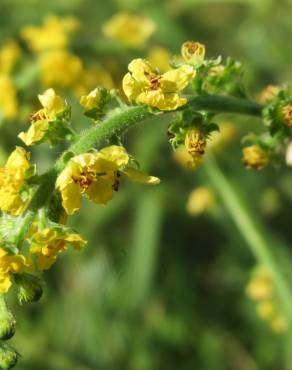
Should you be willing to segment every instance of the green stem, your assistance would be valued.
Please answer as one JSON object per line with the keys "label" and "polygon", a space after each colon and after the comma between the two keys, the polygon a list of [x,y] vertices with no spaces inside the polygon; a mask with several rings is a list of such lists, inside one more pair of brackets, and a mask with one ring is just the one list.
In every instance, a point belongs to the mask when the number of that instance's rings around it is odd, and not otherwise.
{"label": "green stem", "polygon": [[205,160],[204,169],[206,174],[212,186],[218,194],[227,211],[232,218],[251,251],[259,262],[267,268],[271,275],[276,289],[283,304],[283,307],[288,320],[292,323],[292,299],[291,290],[278,266],[274,256],[272,253],[272,246],[268,240],[268,236],[264,236],[263,232],[259,231],[262,229],[254,219],[246,204],[244,204],[239,195],[232,184],[224,175],[213,158],[210,156]]}

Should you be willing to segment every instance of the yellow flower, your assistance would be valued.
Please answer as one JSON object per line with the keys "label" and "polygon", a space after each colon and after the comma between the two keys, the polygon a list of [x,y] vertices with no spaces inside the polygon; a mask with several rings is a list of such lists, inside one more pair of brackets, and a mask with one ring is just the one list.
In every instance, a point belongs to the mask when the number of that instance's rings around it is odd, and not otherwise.
{"label": "yellow flower", "polygon": [[274,290],[273,285],[272,279],[269,273],[269,272],[264,269],[261,268],[256,271],[254,275],[249,282],[246,288],[246,294],[250,299],[259,301],[262,300],[270,299],[273,295]]}
{"label": "yellow flower", "polygon": [[22,199],[19,193],[23,185],[24,185],[25,175],[26,172],[30,166],[29,161],[29,155],[22,147],[17,147],[11,154],[8,159],[4,167],[0,169],[0,208],[2,211],[10,213],[14,215],[18,215],[22,212],[26,205],[26,201]]}
{"label": "yellow flower", "polygon": [[176,69],[170,70],[160,75],[146,60],[140,59],[135,59],[128,65],[129,72],[123,77],[123,89],[128,99],[137,103],[145,104],[163,110],[173,110],[187,103],[187,99],[180,97],[179,92],[182,91],[195,76],[195,72],[192,67],[186,65]]}
{"label": "yellow flower", "polygon": [[157,47],[152,47],[149,52],[148,55],[147,59],[152,66],[160,71],[160,73],[163,73],[171,69],[169,62],[171,58],[171,56],[170,52],[166,49],[162,47],[156,46]]}
{"label": "yellow flower", "polygon": [[183,44],[181,48],[181,52],[182,56],[187,63],[192,64],[202,64],[204,60],[205,54],[205,47],[204,45],[197,42],[192,41],[188,41]]}
{"label": "yellow flower", "polygon": [[258,145],[254,144],[243,149],[243,162],[246,167],[255,169],[260,170],[264,168],[268,165],[269,161],[269,158],[267,152]]}
{"label": "yellow flower", "polygon": [[204,213],[211,208],[214,204],[214,196],[213,194],[208,188],[204,187],[198,187],[192,191],[188,199],[186,208],[188,213],[193,216],[197,216]]}
{"label": "yellow flower", "polygon": [[100,88],[95,88],[95,89],[91,91],[88,95],[81,96],[80,101],[81,106],[85,108],[86,112],[95,108],[99,108],[100,104],[102,99],[101,92]]}
{"label": "yellow flower", "polygon": [[82,248],[87,242],[81,238],[79,234],[70,232],[60,228],[44,228],[46,229],[39,230],[33,234],[30,243],[31,243],[30,250],[31,254],[37,254],[38,258],[38,266],[40,270],[44,270],[49,269],[56,260],[59,253],[67,249],[67,244],[71,244],[74,248],[78,250]]}
{"label": "yellow flower", "polygon": [[79,79],[82,72],[82,62],[79,57],[76,56],[65,50],[52,50],[50,51],[44,52],[40,55],[39,60],[40,69],[41,75],[41,79],[42,83],[46,86],[50,86],[66,88],[73,86],[77,83]]}
{"label": "yellow flower", "polygon": [[292,126],[292,103],[290,103],[286,105],[282,108],[282,116],[285,124],[290,127]]}
{"label": "yellow flower", "polygon": [[141,16],[131,14],[124,12],[120,12],[115,15],[108,21],[104,25],[102,29],[103,34],[107,37],[121,42],[131,47],[137,47],[144,44],[147,39],[152,35],[155,30],[155,25],[151,19]]}
{"label": "yellow flower", "polygon": [[2,74],[9,75],[13,68],[20,54],[20,49],[16,42],[12,41],[8,41],[0,50],[0,73]]}
{"label": "yellow flower", "polygon": [[114,189],[118,191],[120,172],[125,173],[128,177],[134,181],[150,184],[155,184],[159,183],[159,179],[155,177],[142,174],[139,170],[132,168],[123,168],[128,165],[130,157],[123,147],[114,145],[105,148],[95,153],[87,153],[76,156],[72,158],[66,168],[62,171],[57,179],[56,186],[61,193],[62,199],[62,204],[68,215],[72,214],[80,208],[81,204],[81,196],[85,195],[94,202],[100,204],[105,204],[112,199]]}
{"label": "yellow flower", "polygon": [[52,15],[46,17],[42,26],[27,26],[22,29],[21,34],[22,38],[26,41],[30,49],[34,51],[39,52],[50,49],[63,48],[67,47],[68,43],[68,34],[75,30],[79,26],[78,22],[75,18],[71,17],[67,17],[62,19]]}
{"label": "yellow flower", "polygon": [[12,81],[9,76],[4,75],[0,75],[0,117],[2,114],[4,118],[10,119],[14,118],[16,116],[18,107],[16,95],[16,89]]}
{"label": "yellow flower", "polygon": [[25,256],[21,255],[8,255],[8,252],[2,248],[0,248],[0,294],[7,293],[12,284],[11,280],[13,274],[20,274],[24,272],[30,271],[31,265]]}
{"label": "yellow flower", "polygon": [[38,95],[39,100],[44,107],[32,115],[32,122],[30,127],[26,133],[22,132],[17,136],[28,146],[32,145],[40,141],[44,136],[49,126],[49,122],[56,119],[58,114],[62,112],[65,108],[65,103],[62,97],[58,96],[53,89],[48,89],[42,95]]}

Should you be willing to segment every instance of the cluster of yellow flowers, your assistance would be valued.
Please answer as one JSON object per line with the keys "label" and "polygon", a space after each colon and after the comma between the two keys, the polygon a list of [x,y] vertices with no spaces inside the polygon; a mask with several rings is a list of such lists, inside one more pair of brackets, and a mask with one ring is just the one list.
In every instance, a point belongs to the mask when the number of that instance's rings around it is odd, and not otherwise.
{"label": "cluster of yellow flowers", "polygon": [[16,117],[18,105],[16,89],[14,83],[12,79],[12,75],[13,69],[18,59],[20,54],[20,50],[17,44],[13,41],[9,41],[5,44],[4,44],[0,50],[0,116],[9,119]]}
{"label": "cluster of yellow flowers", "polygon": [[79,22],[74,17],[68,17],[60,18],[53,15],[48,15],[41,26],[34,26],[30,25],[23,28],[21,32],[21,36],[26,42],[31,51],[37,54],[38,62],[40,68],[41,80],[44,86],[50,86],[64,88],[73,88],[77,96],[80,96],[97,84],[100,84],[108,88],[112,88],[113,84],[110,74],[101,66],[97,65],[90,67],[85,67],[83,63],[79,57],[71,52],[69,48],[70,40],[70,35],[79,28]]}
{"label": "cluster of yellow flowers", "polygon": [[39,26],[27,26],[22,29],[21,35],[31,50],[38,54],[38,59],[40,67],[42,83],[46,86],[57,86],[65,88],[72,86],[76,83],[82,70],[82,63],[79,58],[68,51],[69,39],[69,34],[76,30],[79,25],[76,19],[71,17],[63,18],[61,19],[55,16],[51,15],[45,18],[43,25]]}
{"label": "cluster of yellow flowers", "polygon": [[[81,207],[81,198],[83,194],[90,200],[98,204],[106,204],[113,196],[113,192],[118,190],[123,174],[135,182],[150,184],[158,184],[160,180],[156,177],[147,175],[138,169],[135,161],[127,152],[123,146],[112,145],[97,151],[92,151],[71,157],[57,178],[56,183],[56,191],[60,192],[64,211],[70,216]],[[28,254],[9,254],[6,245],[5,234],[0,236],[0,294],[9,291],[14,274],[32,273],[48,269],[56,260],[58,254],[66,250],[68,243],[76,249],[83,247],[86,243],[79,235],[64,225],[54,223],[46,218],[41,220],[38,216],[23,237],[25,243],[29,245]],[[32,168],[29,162],[29,153],[18,146],[11,154],[4,167],[0,169],[0,210],[10,217],[14,217],[11,222],[18,222],[17,216],[21,217],[29,203],[33,189],[33,185],[29,185],[28,180]],[[32,115],[32,120],[30,128],[26,133],[22,132],[18,135],[28,147],[46,141],[50,141],[51,126],[62,125],[62,118],[67,105],[62,97],[57,95],[52,88],[38,96],[43,107]],[[88,110],[99,106],[101,89],[97,88],[86,96],[81,97],[81,104]]]}
{"label": "cluster of yellow flowers", "polygon": [[288,327],[288,322],[284,315],[280,312],[280,304],[277,297],[274,287],[271,275],[264,267],[258,267],[253,273],[249,282],[246,288],[246,295],[252,300],[256,302],[256,310],[258,315],[263,319],[268,322],[272,330],[277,333],[283,333],[287,331]]}

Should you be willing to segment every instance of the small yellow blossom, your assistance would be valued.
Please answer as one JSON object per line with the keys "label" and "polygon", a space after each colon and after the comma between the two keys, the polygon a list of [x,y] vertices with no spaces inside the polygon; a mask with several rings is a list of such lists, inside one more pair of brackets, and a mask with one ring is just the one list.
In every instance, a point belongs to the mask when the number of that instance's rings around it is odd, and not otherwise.
{"label": "small yellow blossom", "polygon": [[263,89],[257,97],[257,100],[261,103],[268,103],[274,100],[277,96],[281,88],[275,85],[269,85]]}
{"label": "small yellow blossom", "polygon": [[135,15],[128,13],[124,12],[120,12],[112,17],[110,20],[105,23],[102,29],[103,34],[107,37],[121,42],[128,46],[133,47],[137,47],[143,45],[146,41],[153,33],[155,30],[155,26],[154,22],[150,19],[143,16]]}
{"label": "small yellow blossom", "polygon": [[99,108],[100,104],[102,99],[101,92],[100,88],[95,88],[95,89],[91,91],[88,95],[82,96],[81,95],[80,102],[81,106],[87,111],[89,111],[95,108]]}
{"label": "small yellow blossom", "polygon": [[40,141],[44,136],[49,126],[50,121],[54,121],[57,117],[58,114],[62,112],[65,108],[65,103],[62,97],[58,96],[53,89],[48,89],[42,95],[38,95],[39,100],[44,107],[32,115],[32,122],[30,127],[26,133],[22,132],[17,136],[28,146],[32,145]]}
{"label": "small yellow blossom", "polygon": [[188,213],[193,216],[197,216],[202,214],[209,210],[214,204],[214,196],[212,192],[207,188],[202,186],[203,187],[198,187],[192,191],[190,195],[189,196],[186,207]]}
{"label": "small yellow blossom", "polygon": [[206,146],[206,138],[203,132],[198,128],[191,128],[187,130],[185,138],[185,146],[188,151],[191,155],[195,155],[200,154],[200,155],[204,154]]}
{"label": "small yellow blossom", "polygon": [[53,50],[42,53],[39,57],[39,61],[41,76],[41,80],[44,86],[51,86],[65,88],[71,87],[75,85],[79,80],[82,72],[82,62],[80,58],[65,50]]}
{"label": "small yellow blossom", "polygon": [[283,107],[281,112],[284,122],[287,126],[292,127],[292,103],[289,103]]}
{"label": "small yellow blossom", "polygon": [[252,145],[244,148],[243,151],[243,162],[245,166],[249,168],[253,168],[257,170],[261,170],[267,166],[269,162],[269,158],[267,152],[258,145],[254,144]]}
{"label": "small yellow blossom", "polygon": [[17,114],[18,106],[16,94],[16,89],[10,77],[5,75],[0,75],[0,116],[2,116],[5,118],[10,119],[14,118]]}
{"label": "small yellow blossom", "polygon": [[78,22],[74,17],[59,18],[53,15],[51,15],[45,18],[43,25],[39,26],[27,26],[22,29],[21,34],[22,38],[26,41],[30,49],[36,52],[41,52],[49,49],[66,48],[68,44],[68,34],[74,31],[78,28]]}
{"label": "small yellow blossom", "polygon": [[118,191],[120,173],[122,172],[134,181],[150,184],[155,184],[159,183],[159,179],[155,177],[142,174],[139,170],[127,166],[130,158],[124,147],[114,145],[105,148],[95,153],[87,153],[76,156],[72,158],[67,166],[61,173],[57,179],[56,186],[61,191],[62,200],[62,204],[67,214],[72,214],[80,208],[81,204],[81,196],[85,195],[94,202],[100,204],[105,204],[112,199],[114,189]]}
{"label": "small yellow blossom", "polygon": [[12,274],[20,274],[24,272],[30,271],[31,267],[30,263],[25,256],[21,255],[9,255],[7,251],[0,247],[0,294],[7,293],[12,284]]}
{"label": "small yellow blossom", "polygon": [[22,147],[17,147],[11,154],[8,159],[4,167],[0,169],[0,208],[2,211],[10,213],[14,215],[18,215],[22,212],[26,205],[26,201],[22,199],[19,193],[23,185],[24,185],[25,175],[26,172],[30,166],[29,161],[29,155]]}
{"label": "small yellow blossom", "polygon": [[9,75],[11,72],[15,64],[19,57],[20,53],[20,49],[16,42],[12,41],[9,41],[0,48],[0,74],[2,74]]}
{"label": "small yellow blossom", "polygon": [[268,271],[264,270],[266,269],[260,268],[262,269],[258,269],[252,277],[248,284],[246,288],[246,294],[250,299],[259,301],[260,300],[264,300],[269,299],[272,297],[274,289],[273,288],[273,284],[271,276]]}
{"label": "small yellow blossom", "polygon": [[158,69],[160,73],[164,73],[171,69],[169,62],[170,62],[171,58],[171,53],[166,49],[162,47],[157,46],[150,48],[147,59],[153,68],[157,68]]}
{"label": "small yellow blossom", "polygon": [[174,160],[181,166],[187,169],[192,170],[196,170],[201,164],[203,156],[199,154],[190,155],[190,153],[189,153],[184,145],[182,145],[174,151],[173,156]]}
{"label": "small yellow blossom", "polygon": [[197,42],[192,41],[188,41],[184,43],[183,44],[181,48],[181,53],[183,58],[187,63],[196,65],[198,64],[202,64],[204,60],[205,54],[205,47],[204,45]]}
{"label": "small yellow blossom", "polygon": [[163,110],[173,110],[187,103],[187,99],[180,97],[179,92],[182,91],[195,76],[195,72],[191,66],[185,65],[177,69],[173,69],[161,74],[154,70],[150,64],[146,60],[140,59],[135,59],[128,65],[129,72],[123,77],[123,90],[130,101],[134,101],[137,103],[145,104]]}
{"label": "small yellow blossom", "polygon": [[30,249],[30,253],[38,255],[38,266],[40,270],[44,270],[49,269],[56,260],[59,253],[67,249],[67,244],[71,244],[74,248],[78,250],[82,248],[87,242],[82,239],[79,234],[66,231],[64,229],[52,228],[45,228],[34,233],[30,241],[31,244]]}

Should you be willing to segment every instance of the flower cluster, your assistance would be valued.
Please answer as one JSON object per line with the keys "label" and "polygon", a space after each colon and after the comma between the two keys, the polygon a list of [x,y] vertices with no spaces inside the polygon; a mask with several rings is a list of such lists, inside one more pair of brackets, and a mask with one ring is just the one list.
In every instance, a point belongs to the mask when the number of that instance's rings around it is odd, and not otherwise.
{"label": "flower cluster", "polygon": [[268,322],[272,330],[277,333],[282,333],[286,332],[288,328],[288,324],[287,320],[283,314],[280,309],[280,303],[278,300],[277,294],[275,290],[272,278],[269,272],[263,267],[258,267],[253,273],[249,282],[246,288],[246,295],[252,300],[256,302],[256,310],[258,315],[263,319]]}

